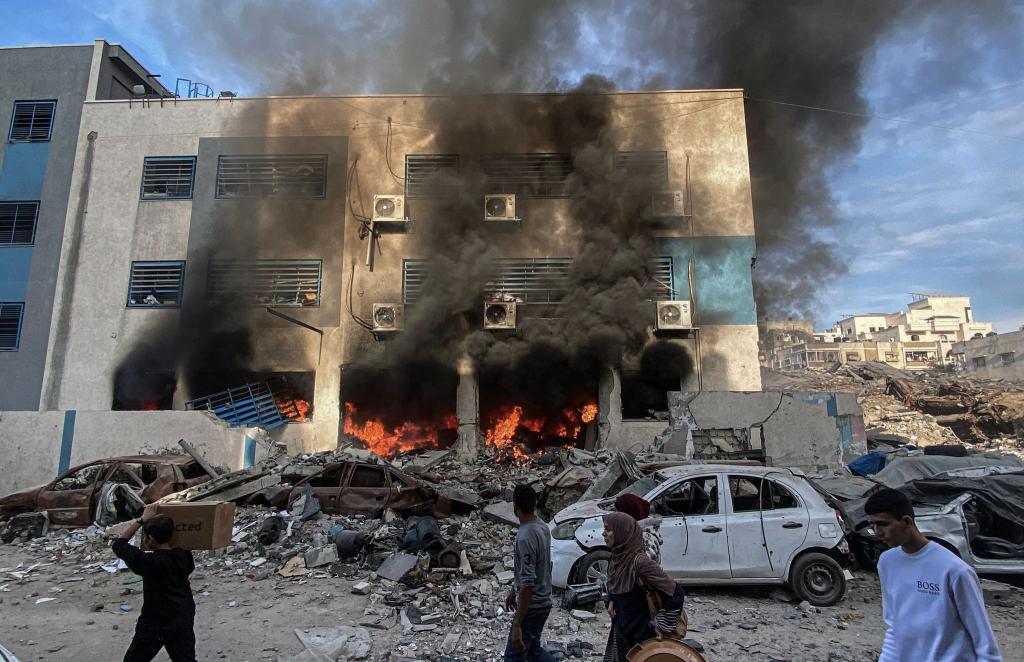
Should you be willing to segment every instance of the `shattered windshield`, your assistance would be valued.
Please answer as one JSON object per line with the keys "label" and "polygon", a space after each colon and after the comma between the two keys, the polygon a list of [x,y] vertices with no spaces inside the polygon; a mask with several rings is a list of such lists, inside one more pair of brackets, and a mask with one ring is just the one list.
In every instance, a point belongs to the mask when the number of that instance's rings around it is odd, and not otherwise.
{"label": "shattered windshield", "polygon": [[624,494],[631,494],[643,497],[661,482],[655,476],[651,475],[643,478],[633,483],[615,495],[618,496]]}

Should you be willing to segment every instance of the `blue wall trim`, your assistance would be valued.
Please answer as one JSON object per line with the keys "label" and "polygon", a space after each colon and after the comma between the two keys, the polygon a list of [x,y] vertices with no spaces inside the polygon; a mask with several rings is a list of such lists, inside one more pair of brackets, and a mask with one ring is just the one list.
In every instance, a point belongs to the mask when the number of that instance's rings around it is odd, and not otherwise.
{"label": "blue wall trim", "polygon": [[58,469],[58,476],[69,469],[73,441],[76,417],[76,410],[66,410],[65,414]]}
{"label": "blue wall trim", "polygon": [[32,253],[32,247],[0,247],[0,301],[11,302],[24,302],[26,298],[27,287],[29,278]]}
{"label": "blue wall trim", "polygon": [[738,236],[706,237],[663,237],[656,240],[655,254],[672,255],[675,285],[679,299],[691,298],[688,270],[689,262],[693,263],[693,287],[695,291],[694,320],[695,325],[755,325],[757,321],[752,286],[751,260],[756,250],[754,236]]}
{"label": "blue wall trim", "polygon": [[0,173],[0,199],[13,200],[40,200],[42,197],[48,154],[49,143],[9,143],[4,146],[3,163]]}

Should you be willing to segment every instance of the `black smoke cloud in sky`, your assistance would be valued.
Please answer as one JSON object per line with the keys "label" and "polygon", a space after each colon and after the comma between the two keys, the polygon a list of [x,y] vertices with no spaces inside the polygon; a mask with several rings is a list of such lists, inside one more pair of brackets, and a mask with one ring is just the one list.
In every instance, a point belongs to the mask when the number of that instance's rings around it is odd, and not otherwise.
{"label": "black smoke cloud in sky", "polygon": [[[960,3],[949,0],[898,2],[875,0],[853,3],[802,0],[782,2],[734,0],[628,2],[617,0],[553,2],[539,1],[422,0],[408,3],[250,1],[180,3],[170,20],[160,9],[166,45],[195,63],[197,73],[203,73],[203,62],[216,61],[217,72],[230,71],[237,79],[217,83],[269,94],[549,91],[569,89],[589,71],[607,76],[621,89],[741,87],[749,96],[864,113],[869,110],[861,88],[866,68],[881,39],[909,21],[926,22],[936,43],[915,46],[924,56],[918,79],[901,82],[909,90],[919,90],[944,76],[948,85],[969,85],[970,58],[992,55],[977,47],[979,36],[1020,26],[1021,11],[1006,0]],[[828,170],[856,152],[864,119],[818,113],[751,100],[747,102],[747,122],[758,251],[755,286],[760,316],[807,315],[814,309],[817,293],[847,269],[831,233],[840,219],[830,192]]]}

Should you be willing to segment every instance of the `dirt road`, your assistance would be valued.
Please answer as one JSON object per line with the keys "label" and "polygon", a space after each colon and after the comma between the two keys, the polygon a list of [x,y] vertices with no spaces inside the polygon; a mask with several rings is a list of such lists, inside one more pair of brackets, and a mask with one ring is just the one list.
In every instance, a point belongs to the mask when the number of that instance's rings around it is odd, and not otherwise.
{"label": "dirt road", "polygon": [[[304,651],[294,629],[362,624],[371,635],[370,659],[440,659],[444,637],[458,631],[458,642],[446,659],[501,659],[510,615],[499,612],[505,588],[497,586],[493,578],[467,578],[460,582],[462,614],[455,618],[449,582],[411,589],[377,580],[370,595],[353,595],[350,588],[368,574],[354,569],[352,578],[331,577],[325,573],[287,580],[270,571],[253,576],[248,564],[226,568],[222,558],[201,562],[192,580],[198,608],[196,626],[200,660],[291,660]],[[114,559],[107,551],[76,559],[41,558],[25,545],[0,546],[0,641],[23,660],[119,660],[131,637],[142,599],[140,582],[128,571],[112,574],[87,564]],[[770,589],[691,589],[687,605],[692,637],[704,645],[707,660],[862,661],[876,659],[883,632],[877,576],[861,572],[856,578],[846,599],[836,607],[805,611],[795,603],[780,602]],[[600,658],[607,633],[608,616],[600,611],[584,622],[556,606],[545,632],[547,639],[595,661]],[[990,604],[989,611],[1006,660],[1024,660],[1024,631],[1019,628],[1019,610],[1024,603],[1017,595]],[[397,609],[412,606],[426,616],[415,632],[406,633],[397,616]],[[8,573],[22,563],[21,569],[44,562],[19,581]],[[426,625],[433,613],[440,617],[436,624]]]}

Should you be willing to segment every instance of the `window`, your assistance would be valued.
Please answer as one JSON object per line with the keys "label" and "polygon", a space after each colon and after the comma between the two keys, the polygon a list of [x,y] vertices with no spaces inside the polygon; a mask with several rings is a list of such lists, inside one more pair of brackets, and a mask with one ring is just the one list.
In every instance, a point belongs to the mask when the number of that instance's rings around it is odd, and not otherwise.
{"label": "window", "polygon": [[326,470],[320,474],[310,479],[308,482],[313,488],[337,488],[341,486],[341,482],[347,465],[344,464],[334,468]]}
{"label": "window", "polygon": [[[547,257],[543,258],[502,258],[495,260],[489,281],[484,285],[483,296],[493,296],[502,294],[514,296],[520,304],[558,304],[564,295],[573,261],[570,257]],[[661,301],[676,299],[675,293],[672,256],[651,258],[647,267],[648,280],[643,289],[652,300]],[[419,300],[423,292],[425,282],[429,274],[429,263],[422,259],[404,259],[403,264],[403,303],[412,304]]]}
{"label": "window", "polygon": [[920,336],[915,334],[913,335],[911,335],[910,340],[913,341],[920,341]]}
{"label": "window", "polygon": [[767,510],[799,507],[799,502],[793,493],[781,485],[773,481],[757,477],[737,476],[730,476],[729,481],[733,512],[755,512],[761,510]]}
{"label": "window", "polygon": [[447,182],[442,181],[444,177],[459,174],[459,155],[409,154],[406,156],[405,173],[405,195],[409,198],[429,198],[445,192]]}
{"label": "window", "polygon": [[834,362],[838,361],[838,351],[825,351],[821,353],[823,354],[822,360],[828,362]]}
{"label": "window", "polygon": [[976,357],[972,359],[972,366],[975,368],[986,368],[986,357]]}
{"label": "window", "polygon": [[685,516],[718,514],[718,501],[717,478],[713,476],[689,479],[672,487],[655,499],[654,506],[655,512],[664,516]]}
{"label": "window", "polygon": [[0,202],[0,247],[7,246],[29,246],[33,244],[37,225],[39,206],[39,201],[19,201],[17,202]]}
{"label": "window", "polygon": [[192,198],[196,157],[188,156],[184,157],[145,157],[144,162],[140,199],[146,200],[167,199],[188,199]]}
{"label": "window", "polygon": [[622,151],[616,153],[614,164],[616,170],[623,172],[630,179],[644,179],[654,183],[665,185],[668,179],[667,152],[663,151]]}
{"label": "window", "polygon": [[272,306],[311,307],[319,306],[322,260],[255,260],[251,261],[211,260],[208,273],[208,294],[212,300],[227,303]]}
{"label": "window", "polygon": [[897,362],[899,359],[898,354],[893,352],[885,352],[885,362]]}
{"label": "window", "polygon": [[127,307],[177,307],[181,305],[183,278],[185,263],[180,261],[141,262],[132,262]]}
{"label": "window", "polygon": [[385,481],[384,470],[381,468],[363,465],[357,465],[354,469],[349,483],[349,487],[354,488],[381,488],[385,487]]}
{"label": "window", "polygon": [[997,365],[1002,366],[1011,366],[1014,362],[1014,354],[1015,353],[1011,352],[999,354],[999,360]]}
{"label": "window", "polygon": [[4,302],[0,302],[0,351],[14,351],[18,350],[24,309],[24,303]]}
{"label": "window", "polygon": [[573,160],[570,154],[540,153],[536,154],[490,154],[482,156],[481,169],[488,179],[487,188],[490,193],[516,193],[527,197],[546,198],[568,197],[567,181],[569,176],[573,171]]}
{"label": "window", "polygon": [[87,466],[66,475],[55,483],[52,488],[53,491],[57,491],[76,490],[88,488],[94,483],[110,468],[110,464],[102,463]]}
{"label": "window", "polygon": [[225,156],[221,155],[218,160],[216,180],[216,198],[298,197],[303,198],[322,198],[326,196],[327,155],[263,155]]}
{"label": "window", "polygon": [[9,134],[9,142],[15,143],[28,142],[46,142],[50,141],[56,103],[55,99],[44,101],[15,101],[13,116]]}
{"label": "window", "polygon": [[853,352],[847,352],[846,355],[846,361],[860,361],[860,354]]}

